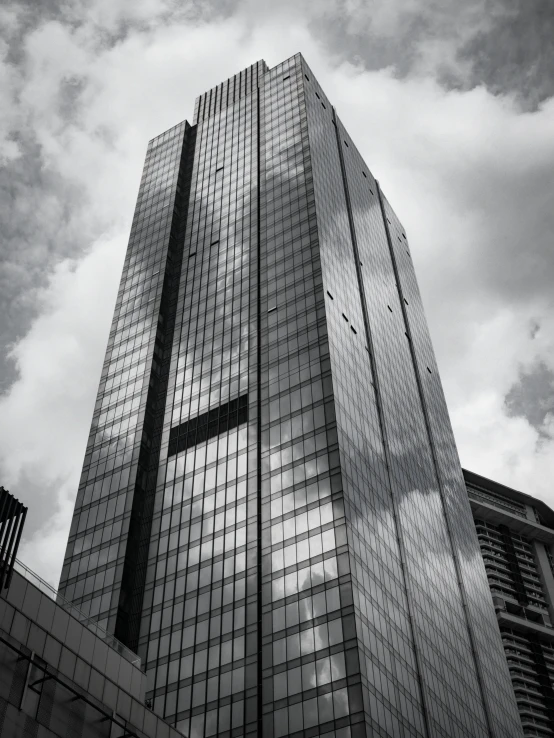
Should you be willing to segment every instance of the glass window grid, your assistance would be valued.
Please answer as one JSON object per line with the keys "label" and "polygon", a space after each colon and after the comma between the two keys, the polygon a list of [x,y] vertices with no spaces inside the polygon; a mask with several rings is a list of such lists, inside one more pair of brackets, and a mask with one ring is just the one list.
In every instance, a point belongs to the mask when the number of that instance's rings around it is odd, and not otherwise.
{"label": "glass window grid", "polygon": [[[299,54],[269,72],[264,64],[233,77],[196,101],[200,117],[185,238],[186,244],[168,386],[156,507],[154,514],[140,645],[144,656],[149,638],[156,657],[149,662],[155,706],[191,736],[256,732],[258,557],[269,552],[262,575],[263,649],[274,641],[273,618],[283,619],[287,639],[331,621],[349,625],[352,640],[298,658],[321,663],[322,682],[297,693],[297,662],[264,660],[264,731],[275,736],[294,731],[344,738],[365,735],[363,721],[383,735],[422,735],[424,731],[408,617],[415,612],[437,734],[471,736],[479,713],[479,696],[472,688],[472,656],[458,644],[457,675],[445,675],[443,653],[453,641],[434,642],[433,608],[418,598],[408,610],[403,566],[417,564],[423,539],[430,545],[447,540],[434,523],[442,508],[426,427],[418,407],[417,365],[427,362],[434,378],[422,389],[437,429],[452,437],[402,225],[383,199],[401,285],[391,283],[391,259],[378,206],[378,187]],[[131,235],[138,247],[127,256],[95,414],[103,423],[89,441],[78,501],[83,512],[73,520],[69,548],[84,571],[69,586],[93,592],[102,579],[85,571],[91,559],[112,544],[98,517],[101,505],[119,506],[114,524],[125,526],[130,508],[119,510],[126,494],[103,482],[103,475],[123,460],[132,479],[138,457],[133,431],[143,414],[147,388],[140,385],[145,362],[161,360],[152,345],[157,333],[147,319],[158,310],[162,283],[147,292],[144,282],[156,277],[156,255],[170,236],[159,224],[170,203],[167,192],[151,193],[150,187],[171,188],[177,181],[172,158],[179,150],[165,133],[150,146],[167,145],[169,156],[148,154]],[[246,391],[251,399],[240,500],[222,501],[223,484],[190,500],[170,497],[170,491],[195,475],[172,471],[180,461],[166,463],[170,427]],[[390,471],[395,487],[407,491],[408,480],[436,488],[427,500],[411,498],[400,513],[404,522],[419,515],[417,536],[406,527],[404,538],[408,559],[402,562],[384,455],[378,399],[397,437],[388,440],[398,457],[406,438],[418,438],[420,454],[405,462],[398,459]],[[360,264],[354,265],[346,208],[337,198],[343,185],[333,130],[338,124],[351,199],[363,198],[353,220],[358,235]],[[337,537],[331,549],[281,569],[280,551],[331,531]],[[488,668],[485,678],[489,692],[501,690],[493,718],[508,730],[513,729],[513,712],[503,672]],[[294,624],[294,607],[336,590],[341,607]],[[256,95],[246,96],[260,71],[260,275],[257,260],[256,152],[257,138]],[[369,284],[368,262],[374,264],[371,287],[363,296],[384,332],[368,341],[361,298],[350,286],[361,276]],[[427,578],[432,600],[448,608],[458,597],[453,579],[445,589]],[[332,655],[353,654],[347,676],[328,682]],[[482,573],[464,573],[475,590],[469,604],[474,621],[484,590]],[[463,620],[455,608],[442,614],[447,628],[464,640]],[[247,511],[244,520],[215,529],[240,503]],[[261,475],[262,548],[258,553],[257,476]],[[440,473],[447,478],[456,460],[452,441],[447,456],[441,459]],[[485,649],[492,632],[491,621],[477,625],[477,640]],[[200,543],[198,563],[177,560],[197,539]],[[198,646],[175,640],[194,625],[201,636]],[[228,632],[211,636],[209,615],[226,620]],[[332,504],[332,518],[310,528],[307,520]],[[122,569],[123,547],[116,567],[111,561],[97,568],[100,577]],[[466,686],[467,713],[455,706],[460,679]],[[463,519],[458,497],[448,496],[447,513]],[[260,381],[258,385],[256,321],[260,321]],[[265,680],[281,689],[266,704]],[[213,557],[215,540],[227,541],[230,547]],[[283,696],[283,673],[295,686]],[[304,428],[299,420],[305,414],[318,424]],[[108,434],[123,436],[123,444],[102,440]],[[381,381],[379,396],[372,370],[376,364]],[[408,316],[400,298],[403,292],[411,309]],[[307,395],[313,384],[323,396]],[[312,138],[315,130],[325,133],[320,142]],[[491,663],[501,667],[498,648]]]}
{"label": "glass window grid", "polygon": [[[283,384],[283,403],[286,403],[287,391],[294,382],[289,380],[289,387],[285,387],[289,373],[304,380],[310,377],[310,359],[314,372],[313,377],[321,376],[325,354],[325,340],[326,330],[323,322],[318,336],[314,333],[315,342],[308,345],[308,351],[302,350],[298,351],[297,336],[307,335],[312,328],[302,331],[289,329],[294,326],[297,316],[303,313],[314,317],[317,304],[323,302],[319,296],[321,287],[321,277],[313,279],[311,275],[317,275],[317,259],[313,269],[308,267],[304,274],[299,275],[296,262],[307,262],[311,256],[312,244],[316,246],[318,242],[314,243],[315,233],[310,237],[311,226],[309,217],[299,218],[292,217],[292,209],[286,213],[286,206],[281,209],[281,213],[273,215],[271,211],[272,205],[272,188],[266,184],[266,190],[262,199],[261,226],[267,239],[262,240],[261,262],[263,266],[276,260],[270,255],[276,252],[280,253],[287,252],[285,258],[290,258],[293,252],[296,270],[281,260],[277,264],[276,269],[270,272],[272,280],[270,290],[262,283],[260,289],[262,300],[262,331],[261,336],[262,344],[262,383],[260,388],[262,407],[262,462],[269,466],[269,446],[272,445],[271,452],[277,450],[281,453],[280,442],[281,438],[270,441],[271,425],[266,425],[269,418],[269,396],[274,400],[275,391],[273,386],[270,396],[269,391],[269,383],[264,383],[263,376],[271,377],[273,385],[279,387],[279,378]],[[266,80],[265,84],[263,105],[264,115],[264,135],[261,142],[268,145],[264,150],[264,164],[267,173],[265,177],[276,176],[280,175],[279,158],[282,154],[277,150],[287,142],[285,136],[275,136],[270,143],[276,147],[275,153],[271,151],[268,141],[273,133],[270,115],[271,106],[270,93],[272,86],[268,85]],[[300,435],[291,442],[285,429],[283,450],[286,456],[297,443],[297,455],[301,461],[302,449],[307,452],[314,444],[315,433],[303,434],[301,422],[299,426]],[[300,123],[302,116],[292,114],[293,109],[298,112],[298,102],[292,99],[286,107],[291,111],[289,129],[289,121],[285,117],[278,114],[281,132],[285,129],[291,130]],[[292,135],[298,151],[297,155],[302,171],[308,161],[308,154],[301,142],[306,138],[297,128]],[[330,439],[332,444],[333,436],[333,428],[325,425],[325,403],[319,402],[321,418],[323,425],[318,427],[324,432],[319,434],[324,451],[323,442]],[[324,565],[321,556],[314,559],[316,580],[312,583],[317,587],[326,586],[320,582],[324,579]],[[270,494],[269,479],[269,473],[262,473],[262,500]],[[302,693],[291,698],[296,704],[292,709],[296,711],[296,716],[303,714]],[[293,82],[288,92],[298,97],[298,69],[296,74],[291,76]],[[305,192],[308,199],[314,193],[304,183],[303,176],[296,177],[304,195]],[[306,714],[306,727],[310,726],[309,719],[314,720],[314,712],[308,699],[305,703],[307,707]],[[266,525],[270,508],[262,503],[262,523],[262,527]],[[280,726],[287,726],[288,708],[284,711],[280,710]],[[298,419],[302,417],[302,412],[299,412],[284,421],[286,430],[287,422],[291,427],[292,417],[297,418],[294,422],[298,425]],[[330,715],[324,711],[317,717],[317,706],[315,712],[315,723]],[[336,560],[336,553],[330,552],[327,556],[326,562],[330,564]],[[274,723],[272,719],[267,716],[267,730],[273,730]],[[267,317],[267,324],[265,318],[266,310],[274,306],[278,308]],[[263,345],[269,345],[273,347],[277,344],[276,348],[272,348],[271,352],[264,352]],[[264,617],[271,611],[270,606],[263,605]],[[265,597],[262,602],[271,602],[271,589]],[[287,249],[287,243],[296,243],[296,249]],[[281,97],[276,94],[275,98],[276,104],[282,105]],[[332,568],[332,577],[337,576],[338,572],[333,563]],[[273,709],[275,705],[269,704],[264,707],[264,711]],[[285,189],[284,185],[279,185],[279,198]],[[352,704],[361,705],[361,700],[354,699],[354,693]],[[278,582],[280,572],[276,572],[273,576]],[[292,184],[289,179],[288,186],[294,189],[296,182]],[[327,727],[330,731],[335,727],[332,722]],[[292,61],[292,65],[298,65],[298,59]],[[332,423],[333,417],[331,412],[328,421]],[[326,437],[325,428],[332,433]],[[306,448],[303,438],[310,443]],[[309,297],[309,291],[313,291],[313,297]],[[306,401],[306,409],[308,410],[310,403]],[[333,461],[329,464],[333,467],[337,463]],[[276,73],[282,72],[281,68],[277,68]],[[332,721],[333,712],[331,708],[330,717]],[[350,717],[342,717],[348,721],[350,723]],[[264,662],[264,668],[271,665]],[[265,170],[262,166],[262,178]],[[264,515],[263,508],[268,508]],[[332,522],[329,526],[334,530]],[[301,260],[297,257],[302,253]],[[302,402],[299,409],[305,405]],[[297,569],[295,564],[291,569]],[[264,582],[268,575],[264,575]],[[292,595],[293,599],[299,595]],[[303,446],[298,444],[299,439]],[[293,325],[288,326],[287,321]],[[281,205],[281,200],[276,204]],[[280,490],[275,496],[280,495]],[[310,409],[312,416],[314,411]],[[321,574],[318,573],[321,566]],[[329,699],[325,695],[324,700]],[[275,440],[279,443],[277,447]],[[325,456],[329,458],[326,452]]]}
{"label": "glass window grid", "polygon": [[[189,214],[186,238],[192,258],[185,260],[179,304],[185,309],[180,319],[182,327],[176,331],[173,351],[176,358],[181,353],[183,357],[178,366],[183,370],[181,376],[202,377],[202,366],[206,365],[205,377],[209,378],[208,372],[210,368],[221,366],[219,377],[211,377],[212,381],[203,385],[201,379],[184,384],[170,376],[170,388],[166,408],[166,428],[188,419],[204,409],[248,390],[248,312],[252,310],[249,265],[251,257],[247,242],[242,250],[238,248],[238,243],[253,225],[249,218],[244,218],[234,234],[227,232],[223,223],[224,216],[233,217],[232,204],[228,208],[222,207],[217,214],[211,213],[210,220],[205,221],[201,205],[201,197],[213,202],[215,198],[226,197],[230,181],[226,174],[231,162],[225,162],[226,170],[223,176],[217,173],[218,182],[212,189],[209,179],[213,174],[214,164],[207,159],[204,165],[203,156],[214,149],[212,144],[204,145],[203,141],[218,131],[211,120],[205,127],[205,135],[199,135],[197,142],[196,174],[203,177],[206,188],[197,180],[193,185],[194,196]],[[233,308],[229,314],[232,325],[226,324],[224,333],[220,331],[214,334],[207,318],[200,323],[200,312],[211,305],[216,309],[230,303]],[[183,711],[185,696],[176,707],[173,691],[168,691],[164,708],[166,716],[179,722],[182,728],[189,719],[188,707]],[[236,110],[227,110],[222,121],[227,120],[227,129],[245,124],[247,115],[251,114],[250,100],[241,106],[235,105]],[[206,681],[201,675],[193,677],[199,684],[192,689],[193,711],[202,709],[210,694],[202,696],[202,687],[198,686]],[[231,163],[231,169],[240,170],[239,176],[244,183],[243,169],[250,167],[250,158],[244,156]],[[256,548],[249,549],[248,544],[237,549],[243,559],[247,552],[250,560]],[[240,679],[232,683],[233,699],[240,698]],[[231,697],[223,696],[221,718],[224,722],[227,706],[225,702]],[[239,666],[238,674],[245,669],[252,679],[252,663],[248,667]],[[214,357],[228,355],[213,364],[211,351],[207,353],[206,348],[213,349]],[[245,472],[250,475],[256,471],[249,459]],[[198,570],[198,564],[186,569],[192,578]],[[251,441],[247,451],[248,458],[255,453],[255,446]],[[248,714],[252,714],[252,708],[248,709],[248,700],[239,700]],[[235,594],[245,597],[245,588],[242,584]],[[246,584],[245,575],[239,572],[237,582]],[[245,523],[240,522],[237,530],[242,534],[245,530]],[[200,663],[205,650],[202,646],[196,662]],[[233,719],[240,722],[240,716],[235,707]],[[214,560],[218,566],[223,554],[215,556]],[[161,693],[156,692],[155,700],[163,699]],[[252,611],[252,605],[246,604],[247,613]],[[228,583],[211,593],[224,590]],[[240,370],[236,373],[227,370],[232,367]],[[174,718],[171,712],[175,707],[178,711]],[[241,330],[235,333],[235,322]],[[226,309],[221,312],[222,317],[228,313]],[[229,527],[225,529],[226,536],[231,531]],[[249,515],[247,525],[254,519]],[[200,589],[202,598],[207,593]],[[191,300],[193,294],[200,299]],[[202,325],[207,325],[205,333],[202,329]],[[213,463],[206,468],[213,470]],[[192,721],[197,720],[199,716],[193,716]],[[204,175],[198,174],[203,167]],[[219,533],[214,540],[222,538]],[[167,448],[165,439],[162,448]],[[220,342],[218,336],[225,337]],[[205,524],[211,519],[208,515]],[[204,539],[207,544],[211,539]],[[249,510],[252,505],[249,499]],[[249,589],[254,590],[251,583]]]}
{"label": "glass window grid", "polygon": [[[67,592],[83,610],[98,618],[102,625],[114,627],[131,499],[130,494],[115,496],[105,508],[101,502],[95,506],[89,498],[93,496],[92,485],[85,485],[89,481],[102,474],[99,480],[108,493],[109,481],[112,476],[113,490],[125,490],[121,481],[135,472],[120,467],[139,458],[133,428],[139,424],[139,414],[132,410],[144,411],[140,401],[144,399],[143,392],[117,407],[117,416],[126,413],[120,422],[112,423],[108,427],[101,427],[101,423],[111,422],[116,414],[115,408],[108,413],[99,413],[104,394],[104,377],[124,362],[131,363],[133,354],[119,358],[113,351],[114,342],[123,338],[121,331],[118,332],[120,306],[131,281],[138,282],[138,276],[128,276],[129,253],[137,252],[145,246],[138,238],[138,225],[142,218],[141,202],[138,202],[128,248],[128,256],[124,267],[68,545],[68,554],[64,563],[60,585],[62,590],[69,586]],[[179,167],[185,124],[181,124],[173,129],[167,160],[175,169]],[[165,234],[171,222],[171,212],[167,210],[150,210],[148,213],[153,233],[155,228]],[[100,537],[100,527],[104,523],[106,531],[121,526],[120,539],[106,545],[94,541],[94,536]],[[76,546],[74,536],[76,533],[79,537],[92,536],[93,542],[101,544],[97,550],[90,552],[79,545]],[[167,238],[157,239],[157,261],[163,266],[167,249]],[[163,195],[164,202],[175,197],[177,173]],[[149,318],[143,312],[129,332],[136,332]],[[147,159],[144,172],[162,162],[159,156]],[[97,512],[110,512],[119,518],[117,520],[106,517],[104,521],[97,517]],[[143,358],[153,350],[145,344],[144,349],[132,352],[136,355],[142,353]],[[152,267],[148,276],[154,285],[157,282]],[[158,268],[158,289],[160,289],[163,270]],[[108,433],[112,440],[103,442]],[[90,530],[96,523],[97,529]]]}

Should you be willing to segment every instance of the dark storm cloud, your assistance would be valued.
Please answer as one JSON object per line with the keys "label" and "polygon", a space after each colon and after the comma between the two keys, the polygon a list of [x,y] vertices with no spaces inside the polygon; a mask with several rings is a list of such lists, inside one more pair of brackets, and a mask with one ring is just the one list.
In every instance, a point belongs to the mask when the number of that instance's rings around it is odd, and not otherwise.
{"label": "dark storm cloud", "polygon": [[22,154],[0,173],[0,210],[2,267],[0,271],[0,343],[2,349],[0,372],[0,392],[5,391],[16,377],[15,365],[6,357],[13,343],[24,334],[36,313],[35,292],[45,281],[50,266],[66,256],[77,256],[84,246],[83,241],[91,234],[83,233],[83,240],[70,237],[71,231],[78,231],[78,224],[71,228],[72,215],[82,203],[83,193],[71,182],[45,167],[41,147],[31,135],[24,134],[14,137]]}
{"label": "dark storm cloud", "polygon": [[[205,22],[210,18],[224,15],[228,10],[228,3],[189,3],[177,9],[170,2],[160,2],[156,12],[145,16],[132,7],[126,8],[115,2],[103,12],[88,3],[67,4],[48,0],[38,2],[24,1],[5,7],[6,22],[0,25],[0,41],[4,44],[2,60],[8,83],[3,104],[8,113],[4,126],[8,137],[18,148],[18,155],[10,159],[0,171],[0,394],[5,393],[18,376],[17,365],[8,357],[12,346],[26,333],[37,314],[37,292],[46,285],[54,267],[65,258],[79,258],[110,224],[99,219],[92,221],[86,217],[87,185],[84,176],[80,181],[56,170],[44,136],[44,127],[48,127],[47,135],[61,138],[68,132],[84,128],[79,118],[89,82],[86,72],[61,76],[51,91],[47,113],[54,121],[39,119],[26,90],[30,83],[40,83],[40,74],[48,75],[48,69],[37,70],[31,60],[30,46],[48,23],[78,33],[81,27],[89,26],[85,41],[99,52],[113,47],[131,34],[143,31],[148,27],[187,18]],[[98,129],[95,133],[109,143],[112,133],[107,129]]]}
{"label": "dark storm cloud", "polygon": [[340,58],[361,62],[368,71],[391,67],[397,76],[404,77],[418,71],[434,73],[441,83],[450,88],[467,90],[483,85],[494,94],[514,94],[524,108],[532,110],[554,94],[554,74],[551,61],[551,48],[554,35],[554,9],[551,0],[537,0],[531,3],[524,0],[467,0],[463,3],[447,0],[437,3],[390,0],[386,11],[379,4],[335,2],[325,6],[326,10],[312,20],[313,28],[325,38],[326,43]]}
{"label": "dark storm cloud", "polygon": [[461,57],[470,61],[472,66],[470,84],[484,84],[493,93],[514,92],[528,109],[536,109],[540,103],[554,95],[554,70],[552,64],[552,45],[554,37],[554,6],[551,0],[503,0],[502,11],[498,15],[492,28],[479,33],[461,50]]}
{"label": "dark storm cloud", "polygon": [[550,434],[545,427],[545,422],[549,415],[554,414],[554,372],[544,362],[539,361],[535,366],[522,372],[517,382],[512,387],[506,396],[505,403],[509,417],[521,417],[526,419],[532,427],[536,429],[540,436],[544,438],[550,438]]}

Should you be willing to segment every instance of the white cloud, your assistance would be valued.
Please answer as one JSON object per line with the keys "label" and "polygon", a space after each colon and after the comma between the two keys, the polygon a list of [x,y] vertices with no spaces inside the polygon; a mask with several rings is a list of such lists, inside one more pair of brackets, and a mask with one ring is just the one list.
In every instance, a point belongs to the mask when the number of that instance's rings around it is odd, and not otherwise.
{"label": "white cloud", "polygon": [[[3,483],[30,508],[30,521],[33,528],[43,523],[22,549],[25,562],[54,583],[62,560],[100,372],[124,254],[125,242],[121,238],[102,240],[78,263],[66,260],[56,267],[47,287],[37,296],[40,306],[40,315],[26,336],[18,342],[11,352],[21,377],[0,401],[3,422],[0,428],[0,441]],[[18,482],[23,476],[32,481],[34,496],[28,500],[18,489]]]}
{"label": "white cloud", "polygon": [[[337,66],[308,28],[308,14],[245,17],[249,7],[226,20],[162,22],[166,7],[145,1],[136,7],[133,23],[119,39],[107,43],[101,25],[115,33],[127,16],[117,3],[97,3],[90,21],[75,29],[57,22],[44,24],[26,38],[21,95],[16,112],[41,145],[43,167],[74,187],[77,195],[69,213],[61,215],[59,197],[41,214],[50,235],[59,219],[62,238],[88,247],[84,257],[52,264],[48,286],[32,296],[40,315],[12,351],[21,376],[0,402],[3,421],[0,437],[1,482],[30,505],[53,511],[22,550],[28,564],[54,582],[60,567],[136,191],[147,140],[192,113],[194,96],[263,56],[271,66],[301,49],[407,228],[464,465],[547,498],[546,471],[552,479],[552,448],[538,445],[538,434],[525,420],[506,416],[502,401],[522,366],[540,357],[554,367],[552,305],[548,291],[548,241],[552,187],[547,176],[554,163],[553,125],[554,105],[548,104],[534,114],[522,114],[511,99],[491,96],[484,88],[466,92],[446,91],[430,77],[394,78],[390,71],[366,72],[345,63]],[[25,478],[50,491],[48,500],[23,499]],[[543,328],[533,340],[530,322],[538,321]],[[162,9],[153,21],[150,14],[155,7]]]}

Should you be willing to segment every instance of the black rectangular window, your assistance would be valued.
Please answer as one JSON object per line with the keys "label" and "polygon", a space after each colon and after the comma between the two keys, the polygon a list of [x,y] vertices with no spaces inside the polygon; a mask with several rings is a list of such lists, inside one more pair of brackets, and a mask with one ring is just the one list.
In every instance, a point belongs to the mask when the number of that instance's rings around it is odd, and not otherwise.
{"label": "black rectangular window", "polygon": [[248,421],[248,395],[244,395],[172,428],[170,434],[168,456],[172,456],[200,443],[235,428]]}

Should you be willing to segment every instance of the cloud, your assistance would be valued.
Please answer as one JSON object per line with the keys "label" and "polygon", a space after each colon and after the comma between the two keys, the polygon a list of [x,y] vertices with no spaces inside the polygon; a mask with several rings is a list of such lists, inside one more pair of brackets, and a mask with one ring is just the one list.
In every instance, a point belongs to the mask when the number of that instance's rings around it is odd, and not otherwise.
{"label": "cloud", "polygon": [[525,369],[505,397],[506,410],[509,417],[521,417],[526,419],[529,423],[545,440],[549,438],[549,429],[551,417],[554,413],[554,372],[540,359],[535,365]]}
{"label": "cloud", "polygon": [[[265,38],[261,54],[278,58],[315,43],[324,51],[328,64],[343,61],[374,71],[390,67],[398,79],[422,73],[453,87],[471,89],[481,79],[500,92],[515,89],[523,99],[528,92],[536,105],[551,93],[554,76],[545,60],[550,16],[543,0],[532,5],[513,0],[471,0],[465,3],[416,0],[382,0],[369,4],[360,0],[282,0],[216,0],[176,4],[170,0],[138,0],[132,3],[110,0],[61,4],[51,0],[38,3],[23,0],[0,8],[0,128],[0,159],[12,164],[0,172],[0,219],[4,225],[3,260],[6,265],[4,279],[0,274],[0,346],[9,346],[26,332],[35,313],[35,290],[43,285],[54,262],[83,250],[109,225],[98,216],[98,206],[90,219],[88,207],[80,208],[82,198],[89,202],[88,167],[75,168],[72,163],[89,148],[92,164],[103,161],[89,144],[121,140],[107,111],[98,109],[100,120],[95,129],[86,118],[104,87],[106,103],[114,107],[131,102],[128,93],[135,90],[138,104],[119,120],[128,137],[134,125],[129,113],[138,111],[135,121],[141,131],[146,130],[148,113],[159,124],[161,115],[178,110],[168,102],[167,95],[179,102],[182,113],[187,87],[179,62],[193,63],[194,79],[211,84],[222,66],[222,55],[197,48],[200,38],[211,43],[221,29],[230,28],[229,44],[223,31],[216,42],[243,65],[250,62],[232,42],[245,41],[244,49],[253,50],[259,38]],[[518,64],[528,72],[524,78],[513,70],[501,80],[498,71],[508,67],[502,50],[518,48]],[[158,103],[156,92],[148,83],[154,67],[168,63],[160,87],[166,98]],[[14,368],[0,351],[0,367],[4,369],[0,389],[5,391],[15,377]],[[115,98],[108,94],[122,77],[126,76],[126,90]],[[157,105],[147,112],[142,95],[146,89]],[[189,48],[178,49],[177,38],[197,51],[198,63],[194,64]],[[522,28],[529,43],[520,43]],[[78,132],[88,139],[81,147]],[[125,63],[133,57],[135,71]],[[121,213],[128,212],[128,205],[122,203]],[[496,42],[497,34],[502,32],[502,44]],[[140,59],[133,50],[146,52]],[[169,79],[178,86],[170,90]]]}
{"label": "cloud", "polygon": [[[459,50],[478,34],[487,35],[491,22],[477,1],[463,8],[459,27],[454,27],[454,4],[424,4],[414,2],[377,3],[374,14],[363,14],[358,4],[326,0],[321,3],[264,3],[187,4],[175,11],[173,4],[148,0],[132,4],[95,0],[94,4],[65,6],[31,23],[27,11],[11,17],[12,36],[21,39],[16,53],[10,44],[0,68],[6,105],[0,107],[6,137],[0,147],[9,168],[0,184],[6,205],[0,208],[6,256],[0,282],[8,323],[3,336],[9,346],[11,367],[0,402],[0,481],[31,507],[23,555],[27,563],[55,583],[60,566],[147,140],[186,117],[191,121],[194,96],[261,57],[271,66],[301,49],[407,229],[464,465],[554,502],[545,480],[552,479],[552,449],[549,439],[530,422],[525,397],[517,414],[504,401],[538,364],[554,370],[552,283],[554,264],[550,251],[552,184],[554,103],[545,100],[535,111],[525,112],[516,94],[493,94],[485,87],[458,82],[468,70]],[[380,51],[369,62],[361,40],[368,28]],[[447,59],[457,84],[446,84],[441,58]],[[402,51],[397,48],[408,37],[414,40]]]}
{"label": "cloud", "polygon": [[62,560],[91,417],[124,254],[125,242],[121,239],[104,239],[80,260],[66,260],[57,266],[47,286],[38,293],[40,316],[34,322],[29,332],[16,344],[11,353],[20,377],[0,402],[3,423],[0,428],[0,442],[3,484],[29,507],[22,557],[52,581]]}

